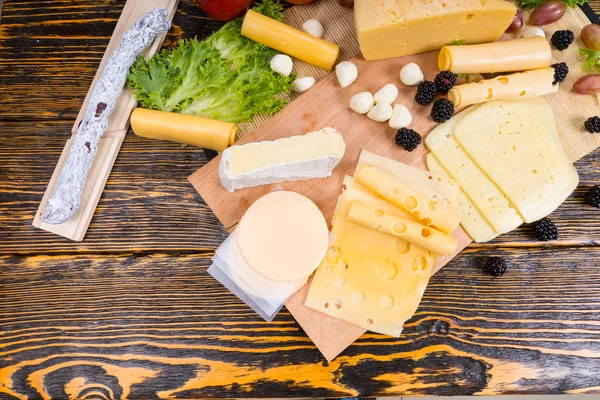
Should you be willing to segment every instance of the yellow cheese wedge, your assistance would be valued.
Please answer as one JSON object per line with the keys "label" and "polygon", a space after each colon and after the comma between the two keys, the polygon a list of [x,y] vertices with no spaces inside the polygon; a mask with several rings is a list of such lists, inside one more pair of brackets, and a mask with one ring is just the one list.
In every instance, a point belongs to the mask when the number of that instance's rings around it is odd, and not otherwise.
{"label": "yellow cheese wedge", "polygon": [[335,214],[332,233],[337,239],[328,250],[324,260],[314,275],[305,304],[308,307],[326,314],[346,321],[372,331],[397,337],[401,334],[404,324],[415,312],[425,290],[435,262],[435,255],[421,248],[394,236],[363,227],[345,219],[353,198],[348,189],[339,199]]}
{"label": "yellow cheese wedge", "polygon": [[378,168],[366,165],[356,175],[357,182],[386,200],[410,213],[418,218],[426,225],[440,230],[449,234],[458,227],[460,220],[460,214],[444,202],[439,202],[431,199],[427,195],[411,186],[402,182],[389,173]]}
{"label": "yellow cheese wedge", "polygon": [[[461,226],[473,240],[480,243],[487,242],[498,236],[498,235],[485,219],[480,212],[462,190],[458,194],[456,202],[456,208],[461,214]],[[438,174],[450,176],[447,173],[431,152],[427,156],[427,166],[429,170]]]}
{"label": "yellow cheese wedge", "polygon": [[540,69],[496,77],[491,79],[454,86],[448,93],[448,99],[453,102],[456,107],[466,106],[494,100],[511,101],[516,101],[528,99],[557,92],[559,88],[558,83],[553,85],[554,77],[554,68],[548,68]]}
{"label": "yellow cheese wedge", "polygon": [[439,49],[455,40],[463,40],[467,43],[478,43],[491,42],[499,38],[513,20],[517,9],[511,2],[500,0],[453,0],[437,1],[355,0],[354,7],[357,36],[363,56],[367,60],[376,60],[426,52]]}
{"label": "yellow cheese wedge", "polygon": [[518,211],[524,221],[530,223],[539,220],[552,212],[573,192],[579,181],[577,172],[566,155],[558,138],[552,110],[542,96],[534,99],[517,102],[489,102],[483,104],[459,122],[454,131],[454,138],[471,158],[505,195]]}
{"label": "yellow cheese wedge", "polygon": [[414,244],[439,255],[449,255],[455,253],[457,246],[457,240],[452,236],[422,224],[382,210],[376,206],[366,204],[358,200],[354,200],[351,204],[348,214],[347,219],[362,226],[382,232],[405,240],[410,243]]}
{"label": "yellow cheese wedge", "polygon": [[518,213],[501,191],[495,185],[481,170],[457,143],[453,136],[454,129],[462,120],[478,108],[471,107],[456,115],[448,121],[437,126],[425,139],[425,144],[449,175],[460,182],[463,192],[467,195],[496,233],[501,234],[515,229],[524,222]]}
{"label": "yellow cheese wedge", "polygon": [[250,39],[313,65],[324,69],[330,71],[334,65],[339,53],[339,46],[296,29],[254,11],[249,10],[244,18],[243,24],[241,30],[242,35]]}
{"label": "yellow cheese wedge", "polygon": [[425,170],[412,166],[384,157],[377,155],[366,150],[362,150],[355,171],[355,175],[365,164],[373,166],[388,172],[393,175],[398,179],[414,187],[423,192],[435,200],[440,200],[452,205],[453,200],[455,200],[460,188],[458,184],[455,180],[442,176],[437,175]]}
{"label": "yellow cheese wedge", "polygon": [[438,58],[438,66],[440,70],[445,70],[457,73],[488,73],[522,71],[549,67],[551,60],[551,49],[547,39],[538,36],[534,37],[474,45],[446,46],[441,49]]}
{"label": "yellow cheese wedge", "polygon": [[227,122],[223,122],[196,116],[152,110],[141,108],[137,108],[132,112],[131,119],[131,127],[135,134],[142,137],[164,140],[206,148],[221,152],[234,143],[238,129],[235,124]]}

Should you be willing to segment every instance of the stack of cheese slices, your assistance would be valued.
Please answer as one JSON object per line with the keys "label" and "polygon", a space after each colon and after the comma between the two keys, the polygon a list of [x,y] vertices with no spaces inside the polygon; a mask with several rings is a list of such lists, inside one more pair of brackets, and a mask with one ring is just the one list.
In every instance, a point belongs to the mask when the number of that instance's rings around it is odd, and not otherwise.
{"label": "stack of cheese slices", "polygon": [[405,321],[412,317],[426,288],[437,255],[451,255],[457,250],[457,240],[450,234],[459,226],[460,214],[453,208],[460,188],[454,180],[372,154],[363,149],[354,177],[345,177],[344,190],[338,201],[333,220],[332,234],[336,238],[314,276],[306,302],[308,307],[355,324],[369,330],[398,337]]}
{"label": "stack of cheese slices", "polygon": [[329,244],[329,232],[323,215],[312,201],[298,193],[280,190],[272,192],[258,199],[247,211],[234,232],[217,250],[212,260],[213,264],[209,269],[209,273],[245,302],[267,321],[271,321],[287,299],[307,282],[308,278],[322,261]]}

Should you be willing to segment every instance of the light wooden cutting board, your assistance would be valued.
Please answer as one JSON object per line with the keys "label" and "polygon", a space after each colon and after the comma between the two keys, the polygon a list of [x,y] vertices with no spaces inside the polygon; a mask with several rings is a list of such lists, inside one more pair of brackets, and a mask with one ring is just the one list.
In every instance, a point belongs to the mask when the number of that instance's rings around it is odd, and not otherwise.
{"label": "light wooden cutting board", "polygon": [[[330,223],[337,199],[342,190],[342,182],[345,175],[352,175],[362,149],[425,169],[426,148],[422,145],[409,154],[394,143],[395,131],[385,123],[377,123],[348,109],[349,100],[354,94],[364,91],[377,92],[385,83],[394,83],[401,92],[396,102],[406,105],[413,113],[413,122],[410,127],[425,137],[437,124],[430,119],[431,105],[421,106],[414,101],[416,88],[402,85],[399,80],[399,71],[403,65],[413,61],[421,66],[426,79],[433,80],[437,72],[437,51],[424,54],[393,59],[367,62],[359,56],[352,59],[359,69],[359,78],[349,88],[341,88],[334,74],[330,74],[272,118],[260,121],[260,125],[237,143],[241,144],[261,140],[271,140],[310,132],[329,126],[341,131],[347,146],[345,156],[329,178],[295,182],[285,182],[280,185],[285,189],[298,192],[312,199]],[[566,52],[553,51],[553,62],[567,61],[572,71],[558,93],[546,97],[555,111],[559,133],[569,157],[575,161],[600,146],[600,139],[584,131],[583,124],[586,118],[599,113],[594,97],[572,94],[571,88],[574,81],[585,73],[581,70],[582,61],[576,52],[580,44],[576,41]],[[188,178],[192,184],[227,229],[233,230],[249,206],[257,199],[272,190],[273,185],[244,189],[229,193],[220,184],[218,174],[219,156]],[[285,305],[327,359],[331,360],[363,334],[364,329],[310,309],[303,305],[308,289],[308,284],[289,299]],[[335,17],[327,18],[333,6],[318,5],[326,1],[311,3],[310,14],[313,19],[322,15],[322,21],[333,20],[333,26],[325,25],[334,35],[346,38],[344,53],[355,46],[345,35],[353,35],[352,13],[334,9]],[[578,36],[580,28],[590,22],[580,9],[570,9],[561,21],[545,28],[548,37],[555,29],[573,29]],[[294,7],[290,22],[286,13],[286,22],[297,26],[307,12],[303,7]],[[460,227],[455,233],[459,241],[458,252],[472,241]],[[296,69],[302,77],[308,75],[313,68],[298,63]],[[454,256],[439,258],[434,269],[435,273]]]}

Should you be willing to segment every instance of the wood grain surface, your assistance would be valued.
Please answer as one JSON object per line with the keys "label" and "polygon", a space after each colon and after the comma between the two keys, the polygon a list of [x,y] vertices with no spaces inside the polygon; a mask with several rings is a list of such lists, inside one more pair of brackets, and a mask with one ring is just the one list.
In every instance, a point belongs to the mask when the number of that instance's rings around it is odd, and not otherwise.
{"label": "wood grain surface", "polygon": [[[125,2],[116,0],[74,1],[30,1],[5,0],[0,23],[0,398],[145,398],[355,396],[430,394],[600,393],[600,273],[600,212],[582,204],[585,188],[600,181],[600,150],[576,163],[582,179],[580,187],[552,216],[561,233],[560,241],[538,244],[525,227],[485,245],[472,245],[432,279],[419,309],[399,340],[368,332],[332,362],[327,363],[285,309],[268,325],[204,271],[226,232],[185,178],[207,161],[200,149],[138,138],[128,133],[84,242],[74,243],[30,227],[32,218]],[[182,37],[204,36],[220,26],[204,16],[191,0],[182,0],[166,43],[172,43]],[[509,272],[502,278],[492,279],[479,270],[483,259],[492,255],[503,255],[509,264]],[[593,7],[600,11],[600,1],[593,1]]]}

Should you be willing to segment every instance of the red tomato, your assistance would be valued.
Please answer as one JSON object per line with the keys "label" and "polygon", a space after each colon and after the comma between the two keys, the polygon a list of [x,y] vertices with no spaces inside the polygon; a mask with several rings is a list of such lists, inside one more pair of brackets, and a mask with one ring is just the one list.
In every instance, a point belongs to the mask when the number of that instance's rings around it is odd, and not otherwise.
{"label": "red tomato", "polygon": [[199,5],[211,18],[222,21],[229,21],[241,16],[244,12],[253,2],[253,0],[197,0]]}

